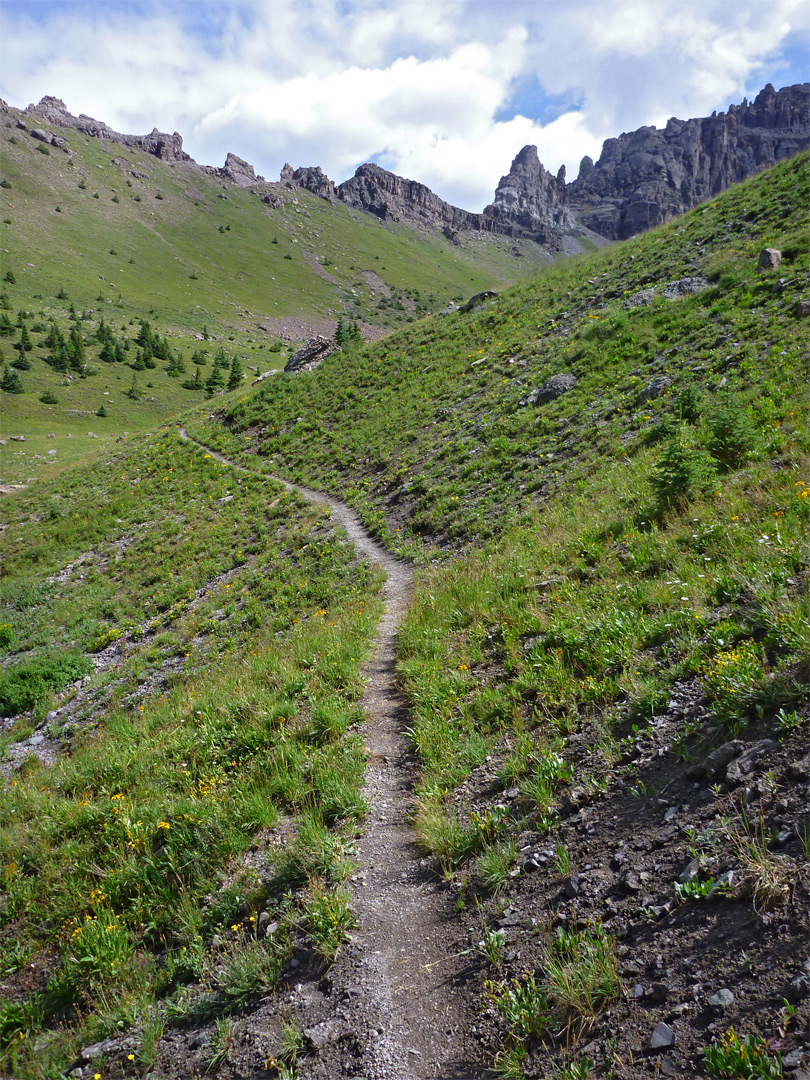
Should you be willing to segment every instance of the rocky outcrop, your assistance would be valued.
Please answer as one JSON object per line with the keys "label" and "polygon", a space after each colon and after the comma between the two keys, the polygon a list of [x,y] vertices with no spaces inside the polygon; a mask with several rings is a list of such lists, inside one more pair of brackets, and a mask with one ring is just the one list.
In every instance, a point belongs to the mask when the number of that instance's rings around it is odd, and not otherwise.
{"label": "rocky outcrop", "polygon": [[337,193],[336,186],[323,171],[320,167],[305,167],[296,169],[291,176],[293,183],[331,202],[335,200]]}
{"label": "rocky outcrop", "polygon": [[63,128],[71,128],[102,141],[107,141],[141,150],[165,161],[179,161],[192,162],[191,158],[183,149],[183,141],[179,133],[168,134],[160,132],[155,127],[150,134],[143,136],[126,135],[115,131],[104,123],[82,114],[77,117],[70,113],[61,99],[45,95],[37,105],[30,104],[26,111],[40,117],[50,123]]}
{"label": "rocky outcrop", "polygon": [[610,239],[622,239],[665,222],[766,167],[810,147],[810,82],[775,90],[769,83],[750,105],[746,100],[710,117],[685,121],[671,118],[663,130],[647,126],[605,142],[598,162],[583,158],[578,178],[568,187],[569,204],[584,225]]}
{"label": "rocky outcrop", "polygon": [[568,227],[573,223],[567,206],[568,199],[565,178],[565,165],[561,167],[556,177],[546,170],[539,160],[536,146],[526,145],[513,160],[509,173],[502,177],[496,190],[493,203],[485,207],[484,214],[496,221],[515,223],[531,235]]}
{"label": "rocky outcrop", "polygon": [[233,153],[228,153],[221,174],[224,178],[239,187],[249,187],[264,181],[264,178],[255,174],[254,167]]}
{"label": "rocky outcrop", "polygon": [[314,370],[322,361],[335,352],[341,352],[340,347],[333,338],[327,338],[321,335],[317,335],[312,338],[289,358],[284,368],[284,372],[291,373]]}

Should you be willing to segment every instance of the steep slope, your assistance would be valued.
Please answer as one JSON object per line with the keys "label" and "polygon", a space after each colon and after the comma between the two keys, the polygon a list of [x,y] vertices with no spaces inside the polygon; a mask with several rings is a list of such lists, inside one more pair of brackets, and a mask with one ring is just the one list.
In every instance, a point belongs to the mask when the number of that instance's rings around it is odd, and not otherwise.
{"label": "steep slope", "polygon": [[[24,112],[0,104],[0,192],[2,199],[2,293],[0,297],[0,380],[13,365],[22,394],[2,393],[4,446],[0,484],[25,482],[101,453],[124,434],[148,429],[202,397],[216,355],[237,363],[246,379],[283,366],[288,350],[315,333],[333,335],[339,318],[356,321],[370,338],[483,289],[501,287],[549,261],[550,254],[531,241],[468,233],[461,244],[450,242],[436,227],[388,221],[328,202],[292,184],[264,184],[249,164],[229,154],[223,169],[201,167],[188,158],[178,134],[123,135],[88,117],[72,117],[58,99],[48,98]],[[71,364],[54,354],[52,326],[65,336],[78,333],[84,358]],[[166,345],[156,359],[139,360],[143,321]],[[121,348],[115,357],[103,350],[107,330]],[[25,356],[19,355],[21,334],[27,339]]]}

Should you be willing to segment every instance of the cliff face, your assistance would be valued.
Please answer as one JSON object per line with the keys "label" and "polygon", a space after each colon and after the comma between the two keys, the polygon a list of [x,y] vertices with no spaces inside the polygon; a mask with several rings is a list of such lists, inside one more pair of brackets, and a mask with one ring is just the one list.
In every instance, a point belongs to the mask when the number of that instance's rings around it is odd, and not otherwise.
{"label": "cliff face", "polygon": [[569,205],[584,225],[611,239],[623,239],[664,222],[770,165],[810,146],[810,83],[775,90],[769,83],[751,104],[745,101],[711,117],[684,121],[672,118],[663,130],[648,126],[606,141],[596,164],[584,157],[579,176],[568,188]]}
{"label": "cliff face", "polygon": [[565,180],[565,166],[561,167],[556,177],[546,170],[539,160],[536,147],[530,145],[524,147],[514,159],[508,174],[502,177],[496,190],[493,203],[485,207],[484,214],[496,221],[514,223],[531,233],[564,228],[573,224],[568,209],[568,198]]}

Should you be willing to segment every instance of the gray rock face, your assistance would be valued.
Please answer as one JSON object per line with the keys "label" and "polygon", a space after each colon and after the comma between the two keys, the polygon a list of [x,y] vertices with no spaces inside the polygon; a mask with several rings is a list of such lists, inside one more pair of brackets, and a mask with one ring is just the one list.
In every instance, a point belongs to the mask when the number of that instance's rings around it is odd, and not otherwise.
{"label": "gray rock face", "polygon": [[564,165],[555,177],[543,167],[539,160],[536,146],[526,145],[513,160],[509,173],[502,177],[496,189],[494,201],[484,209],[484,214],[494,220],[517,224],[529,234],[546,236],[550,230],[560,229],[572,224],[567,205],[568,200]]}
{"label": "gray rock face", "polygon": [[263,178],[255,174],[254,167],[233,153],[228,153],[222,172],[223,177],[238,187],[248,187],[263,182]]}
{"label": "gray rock face", "polygon": [[371,213],[385,221],[409,220],[450,231],[451,236],[461,230],[497,233],[512,236],[526,236],[526,232],[517,221],[497,220],[486,214],[478,214],[465,211],[442,200],[423,184],[397,176],[374,163],[360,165],[353,177],[336,187],[338,198],[349,205]]}
{"label": "gray rock face", "polygon": [[335,185],[323,171],[320,167],[297,168],[292,174],[291,178],[295,184],[329,201],[334,201],[337,195],[337,190]]}
{"label": "gray rock face", "polygon": [[579,176],[568,188],[569,204],[584,225],[611,239],[622,239],[665,222],[758,171],[810,146],[810,82],[776,90],[768,83],[752,104],[744,101],[712,117],[687,120],[670,119],[663,130],[647,126],[605,142],[598,162],[583,158]]}
{"label": "gray rock face", "polygon": [[529,215],[524,215],[530,227],[507,215],[469,212],[445,202],[423,184],[399,176],[374,163],[360,165],[353,177],[337,186],[317,167],[293,169],[288,164],[281,170],[280,181],[290,186],[300,186],[330,201],[337,199],[354,208],[373,214],[382,221],[405,221],[440,229],[451,243],[460,244],[460,231],[467,230],[500,234],[515,237],[529,237],[556,251],[561,245],[561,236],[557,229],[547,224],[538,216],[536,220]]}
{"label": "gray rock face", "polygon": [[315,368],[325,359],[333,353],[341,351],[333,339],[317,335],[290,357],[285,366],[284,371],[290,373],[311,370]]}

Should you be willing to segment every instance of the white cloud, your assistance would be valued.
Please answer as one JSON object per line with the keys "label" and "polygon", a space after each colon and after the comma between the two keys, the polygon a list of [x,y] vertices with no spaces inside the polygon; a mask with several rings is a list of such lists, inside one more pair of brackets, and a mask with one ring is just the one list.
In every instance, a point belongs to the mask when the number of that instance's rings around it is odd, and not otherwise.
{"label": "white cloud", "polygon": [[[64,98],[72,112],[87,112],[121,130],[142,133],[154,127],[182,132],[188,151],[201,162],[220,164],[231,149],[272,180],[286,159],[294,165],[319,164],[338,182],[372,157],[460,205],[477,210],[491,199],[495,185],[523,144],[536,143],[542,162],[554,172],[564,162],[572,179],[584,152],[597,157],[604,138],[646,123],[662,124],[670,115],[697,116],[757,91],[781,67],[780,50],[810,30],[810,9],[804,0],[685,0],[668,4],[653,0],[266,0],[180,5],[155,1],[132,8],[70,1],[61,7],[7,1],[0,9],[4,45],[0,95],[22,107],[48,93]],[[550,123],[540,123],[544,105],[520,100],[517,115],[503,120],[514,86],[534,74],[545,91],[580,103]]]}

